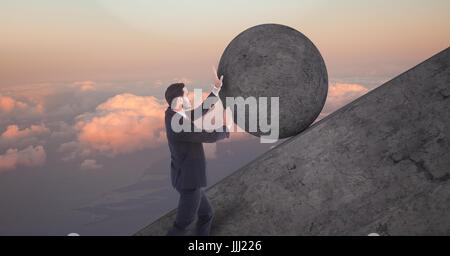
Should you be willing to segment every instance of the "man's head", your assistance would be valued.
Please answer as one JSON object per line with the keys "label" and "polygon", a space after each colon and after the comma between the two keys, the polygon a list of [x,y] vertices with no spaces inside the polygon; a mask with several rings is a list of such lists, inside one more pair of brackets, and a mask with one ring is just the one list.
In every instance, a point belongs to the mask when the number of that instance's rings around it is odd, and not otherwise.
{"label": "man's head", "polygon": [[188,92],[187,88],[186,88],[184,83],[177,83],[170,85],[166,90],[165,94],[165,98],[167,102],[172,109],[176,111],[180,110],[183,108],[187,109],[191,107],[191,105],[188,98],[187,99]]}

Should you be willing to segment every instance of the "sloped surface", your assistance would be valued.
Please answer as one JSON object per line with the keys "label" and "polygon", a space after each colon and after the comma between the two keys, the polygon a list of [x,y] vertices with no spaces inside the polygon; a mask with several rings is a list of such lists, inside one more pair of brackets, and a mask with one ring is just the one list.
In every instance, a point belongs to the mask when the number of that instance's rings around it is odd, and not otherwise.
{"label": "sloped surface", "polygon": [[[366,235],[374,231],[384,235],[450,235],[450,48],[443,51],[321,120],[299,135],[285,142],[234,173],[209,189],[207,193],[215,209],[216,216],[211,235]],[[140,231],[136,235],[164,235],[173,222],[175,215],[175,209]]]}

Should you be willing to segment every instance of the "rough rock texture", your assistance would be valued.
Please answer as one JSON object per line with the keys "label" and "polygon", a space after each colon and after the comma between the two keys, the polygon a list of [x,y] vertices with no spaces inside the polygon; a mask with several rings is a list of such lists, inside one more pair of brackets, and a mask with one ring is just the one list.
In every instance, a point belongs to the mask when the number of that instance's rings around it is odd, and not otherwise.
{"label": "rough rock texture", "polygon": [[[232,40],[225,50],[221,58],[218,71],[220,75],[224,75],[224,81],[220,96],[224,104],[226,97],[254,97],[258,99],[262,97],[279,97],[279,122],[280,131],[279,138],[284,138],[296,135],[310,126],[320,113],[324,105],[328,89],[328,78],[325,63],[319,51],[309,39],[297,30],[283,25],[273,24],[264,24],[247,29]],[[247,112],[245,117],[246,123],[245,131],[249,132],[248,122],[258,123],[258,115],[251,115]],[[250,133],[257,136],[264,134],[259,129]]]}
{"label": "rough rock texture", "polygon": [[[211,235],[366,235],[375,231],[383,235],[450,235],[450,47],[430,59],[372,91],[316,123],[304,132],[273,149],[212,187],[206,192],[217,212]],[[138,235],[163,235],[173,222],[175,210],[138,232]]]}

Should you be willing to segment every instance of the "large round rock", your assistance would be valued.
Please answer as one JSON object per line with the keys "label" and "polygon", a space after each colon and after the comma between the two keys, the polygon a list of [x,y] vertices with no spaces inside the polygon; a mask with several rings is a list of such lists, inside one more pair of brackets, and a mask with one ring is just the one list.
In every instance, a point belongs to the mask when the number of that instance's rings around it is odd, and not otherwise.
{"label": "large round rock", "polygon": [[[325,63],[319,51],[307,37],[295,29],[283,25],[273,24],[265,24],[250,28],[238,35],[226,48],[221,58],[218,70],[219,75],[224,75],[224,81],[220,96],[223,103],[225,104],[226,97],[244,97],[242,98],[255,97],[259,101],[260,97],[267,97],[270,104],[270,97],[279,97],[279,138],[285,138],[298,134],[309,126],[317,118],[323,107],[326,99],[328,88],[328,78]],[[258,116],[249,116],[249,111],[245,111],[246,125],[243,129],[258,137],[264,134],[259,128],[256,132],[249,129],[248,121],[258,121]],[[269,104],[268,116],[270,125],[270,108]],[[237,122],[237,116],[235,113],[233,121]]]}

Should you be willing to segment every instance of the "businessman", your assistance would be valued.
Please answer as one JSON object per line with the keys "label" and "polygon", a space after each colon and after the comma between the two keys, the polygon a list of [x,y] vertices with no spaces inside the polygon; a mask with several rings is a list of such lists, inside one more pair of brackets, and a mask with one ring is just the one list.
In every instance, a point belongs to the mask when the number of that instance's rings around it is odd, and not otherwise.
{"label": "businessman", "polygon": [[[167,138],[171,156],[171,179],[172,185],[180,194],[175,222],[166,235],[173,236],[187,235],[188,228],[197,215],[198,218],[195,227],[195,235],[204,236],[209,235],[210,230],[214,215],[213,209],[208,200],[203,189],[207,184],[205,156],[202,143],[212,143],[229,137],[229,133],[226,126],[222,127],[223,131],[215,131],[209,132],[200,127],[200,132],[192,130],[188,131],[175,132],[172,126],[173,117],[182,122],[188,122],[192,128],[196,110],[202,115],[198,118],[202,118],[209,110],[213,108],[214,104],[210,104],[210,108],[206,108],[204,102],[195,110],[191,110],[191,105],[187,97],[188,91],[183,83],[177,83],[171,85],[166,89],[165,98],[169,106],[165,113],[165,122]],[[222,85],[223,76],[219,79],[214,68],[214,84],[212,87],[212,91],[207,98],[208,102],[217,102],[219,93]]]}

